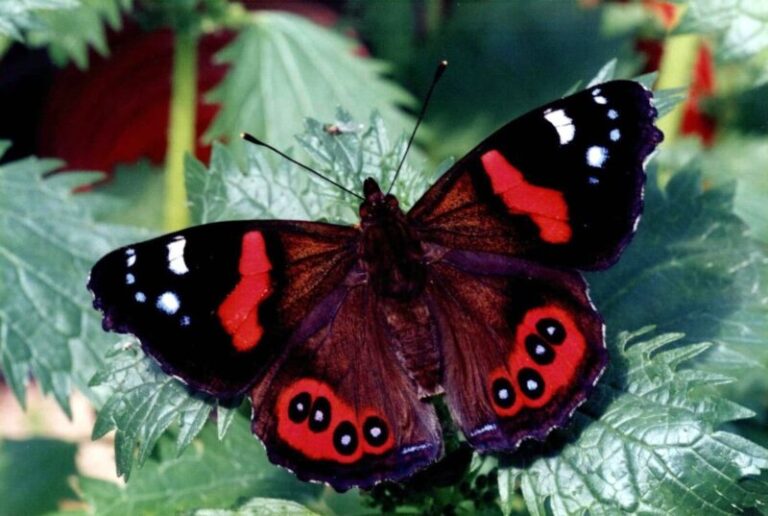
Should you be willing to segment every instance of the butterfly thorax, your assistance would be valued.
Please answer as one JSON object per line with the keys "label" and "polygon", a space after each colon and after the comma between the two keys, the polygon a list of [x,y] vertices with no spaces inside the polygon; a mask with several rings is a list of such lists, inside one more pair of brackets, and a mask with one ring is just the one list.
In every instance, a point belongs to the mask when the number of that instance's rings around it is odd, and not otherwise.
{"label": "butterfly thorax", "polygon": [[363,268],[368,272],[369,280],[378,294],[388,297],[404,299],[412,298],[423,290],[425,276],[425,266],[423,262],[423,252],[421,244],[409,226],[396,198],[390,194],[383,194],[375,180],[368,178],[364,184],[365,201],[360,205],[361,226],[362,236],[359,253]]}

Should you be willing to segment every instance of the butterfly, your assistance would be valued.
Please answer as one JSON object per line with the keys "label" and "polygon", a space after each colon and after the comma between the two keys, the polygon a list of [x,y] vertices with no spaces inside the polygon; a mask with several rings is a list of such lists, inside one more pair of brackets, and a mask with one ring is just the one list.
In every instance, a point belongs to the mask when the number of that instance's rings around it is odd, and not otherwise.
{"label": "butterfly", "polygon": [[112,251],[94,265],[88,284],[106,330],[134,334],[163,370],[196,389],[226,401],[250,394],[253,432],[263,441],[270,461],[293,470],[300,479],[325,482],[339,490],[404,479],[438,460],[443,452],[441,428],[430,397],[441,394],[466,441],[479,453],[513,452],[526,439],[543,440],[554,428],[562,427],[593,390],[608,362],[602,318],[591,302],[580,271],[612,266],[634,234],[642,208],[645,163],[663,136],[656,126],[651,92],[634,81],[613,81],[598,85],[526,113],[498,130],[451,167],[407,213],[371,177],[364,181],[359,225],[351,227],[318,222],[270,220],[220,222],[193,227]]}

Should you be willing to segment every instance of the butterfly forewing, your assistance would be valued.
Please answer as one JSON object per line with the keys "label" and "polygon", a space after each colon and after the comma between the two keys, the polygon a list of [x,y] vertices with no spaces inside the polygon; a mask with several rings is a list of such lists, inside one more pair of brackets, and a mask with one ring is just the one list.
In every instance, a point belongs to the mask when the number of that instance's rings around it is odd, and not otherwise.
{"label": "butterfly forewing", "polygon": [[253,384],[260,371],[280,353],[287,336],[301,327],[307,332],[327,318],[323,301],[347,274],[354,260],[354,240],[359,233],[350,228],[317,223],[255,221],[251,222],[228,222],[199,226],[113,251],[94,265],[88,285],[94,296],[94,306],[104,313],[104,329],[137,335],[145,350],[158,361],[166,372],[176,375],[196,389],[222,397],[236,397]]}
{"label": "butterfly forewing", "polygon": [[644,162],[661,139],[661,133],[653,125],[656,113],[651,101],[651,93],[637,82],[615,81],[596,86],[533,111],[511,122],[489,137],[455,165],[428,191],[409,213],[409,218],[425,240],[451,248],[497,253],[533,259],[548,264],[588,269],[605,267],[613,263],[630,239],[642,208],[642,189],[644,182]]}

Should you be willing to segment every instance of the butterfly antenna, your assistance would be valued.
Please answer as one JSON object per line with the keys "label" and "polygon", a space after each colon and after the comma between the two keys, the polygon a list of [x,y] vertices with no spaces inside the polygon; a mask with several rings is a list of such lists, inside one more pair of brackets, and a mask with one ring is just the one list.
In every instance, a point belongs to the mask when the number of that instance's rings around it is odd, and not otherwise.
{"label": "butterfly antenna", "polygon": [[424,117],[426,110],[435,87],[447,67],[448,63],[445,59],[438,64],[434,77],[423,102],[422,107],[404,153],[398,166],[392,182],[387,190],[387,194],[390,193],[397,179],[413,141],[416,133]]}
{"label": "butterfly antenna", "polygon": [[362,196],[358,194],[312,168],[296,160],[274,147],[248,133],[241,133],[241,138],[251,143],[265,147],[271,150],[292,163],[304,169],[318,177],[332,184],[340,189],[361,200],[366,200]]}

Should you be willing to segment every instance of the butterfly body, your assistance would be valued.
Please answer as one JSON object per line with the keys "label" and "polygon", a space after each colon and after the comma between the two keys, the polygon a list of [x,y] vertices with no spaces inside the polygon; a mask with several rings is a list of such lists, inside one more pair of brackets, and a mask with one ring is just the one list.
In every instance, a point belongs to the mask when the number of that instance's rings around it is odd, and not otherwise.
{"label": "butterfly body", "polygon": [[512,452],[525,439],[544,439],[553,429],[565,425],[576,408],[587,399],[607,364],[603,321],[588,297],[587,286],[578,269],[602,269],[615,261],[632,236],[642,208],[643,164],[660,140],[650,93],[637,83],[615,80],[539,108],[501,128],[455,165],[407,212],[372,179],[365,180],[358,227],[299,221],[234,221],[199,226],[113,251],[94,265],[89,283],[105,329],[134,334],[164,370],[197,389],[226,400],[249,393],[253,405],[252,429],[265,444],[270,460],[294,471],[300,478],[327,482],[339,490],[406,478],[441,457],[443,447],[439,421],[428,396],[444,393],[447,407],[469,444],[481,452]]}
{"label": "butterfly body", "polygon": [[418,295],[423,288],[426,275],[423,246],[410,226],[396,198],[390,194],[383,194],[374,179],[368,178],[364,183],[365,200],[360,207],[361,222],[360,259],[374,290],[382,296],[408,299]]}

